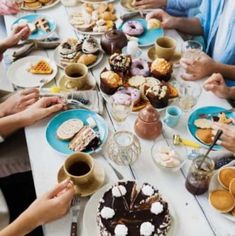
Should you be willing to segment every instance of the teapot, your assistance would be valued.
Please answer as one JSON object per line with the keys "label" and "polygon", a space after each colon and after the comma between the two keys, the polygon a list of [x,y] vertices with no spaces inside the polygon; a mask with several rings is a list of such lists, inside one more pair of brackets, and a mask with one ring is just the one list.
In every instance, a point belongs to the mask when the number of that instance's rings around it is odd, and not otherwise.
{"label": "teapot", "polygon": [[160,115],[157,111],[153,106],[149,104],[143,110],[139,112],[137,120],[136,119],[134,129],[137,135],[141,138],[151,140],[156,138],[161,134],[162,130],[162,123],[160,119]]}
{"label": "teapot", "polygon": [[102,35],[101,42],[101,46],[103,50],[104,50],[106,54],[110,55],[114,53],[121,53],[122,48],[126,46],[128,41],[126,35],[121,31],[116,29],[116,27],[115,23],[112,29],[112,30],[106,32]]}

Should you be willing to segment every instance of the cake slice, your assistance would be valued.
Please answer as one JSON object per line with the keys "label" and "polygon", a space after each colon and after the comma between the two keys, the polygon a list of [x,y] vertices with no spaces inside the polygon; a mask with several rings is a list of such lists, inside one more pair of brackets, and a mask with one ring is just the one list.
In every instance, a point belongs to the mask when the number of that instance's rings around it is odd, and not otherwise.
{"label": "cake slice", "polygon": [[47,61],[43,60],[38,61],[35,65],[32,65],[29,71],[33,74],[52,74],[53,70],[52,68]]}

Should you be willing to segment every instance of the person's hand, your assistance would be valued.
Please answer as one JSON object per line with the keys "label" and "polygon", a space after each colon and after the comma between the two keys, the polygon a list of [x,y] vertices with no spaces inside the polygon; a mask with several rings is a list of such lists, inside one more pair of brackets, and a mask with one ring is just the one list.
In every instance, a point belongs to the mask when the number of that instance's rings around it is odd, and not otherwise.
{"label": "person's hand", "polygon": [[31,89],[27,89],[20,91],[17,92],[4,101],[0,106],[1,114],[2,112],[3,116],[6,116],[17,113],[22,111],[37,101],[39,97],[39,90],[35,88]]}
{"label": "person's hand", "polygon": [[142,9],[149,9],[158,8],[165,7],[167,3],[167,0],[136,0],[134,6]]}
{"label": "person's hand", "polygon": [[62,99],[58,97],[43,97],[35,103],[20,113],[19,114],[24,122],[24,126],[32,125],[33,124],[38,121],[51,115],[52,114],[61,110],[64,108],[64,103]]}
{"label": "person's hand", "polygon": [[6,0],[0,0],[0,15],[6,15],[17,14],[20,10],[17,4],[15,4],[17,3],[12,1]]}
{"label": "person's hand", "polygon": [[216,95],[217,96],[221,98],[227,99],[230,98],[230,92],[231,88],[227,86],[226,85],[223,76],[221,74],[215,73],[209,78],[205,81],[203,86],[206,91],[210,91]]}
{"label": "person's hand", "polygon": [[147,14],[146,19],[148,20],[152,18],[155,18],[161,21],[161,24],[162,28],[167,29],[174,29],[175,27],[175,17],[172,16],[167,13],[164,10],[158,9],[156,10],[155,10]]}
{"label": "person's hand", "polygon": [[186,80],[192,81],[201,79],[211,75],[212,74],[213,74],[216,63],[213,59],[203,52],[201,52],[197,59],[182,58],[180,62],[181,66],[184,68],[185,72],[182,76],[183,79]]}
{"label": "person's hand", "polygon": [[233,126],[216,122],[214,122],[212,126],[213,130],[212,132],[214,137],[218,130],[222,130],[223,132],[222,137],[221,135],[220,140],[217,141],[217,144],[222,146],[226,149],[234,153],[235,153],[235,126]]}
{"label": "person's hand", "polygon": [[46,193],[34,201],[29,207],[22,215],[22,217],[24,217],[29,220],[30,224],[31,223],[33,228],[47,223],[60,218],[66,214],[71,204],[71,200],[73,199],[75,192],[73,183],[68,179],[60,183],[52,190]]}

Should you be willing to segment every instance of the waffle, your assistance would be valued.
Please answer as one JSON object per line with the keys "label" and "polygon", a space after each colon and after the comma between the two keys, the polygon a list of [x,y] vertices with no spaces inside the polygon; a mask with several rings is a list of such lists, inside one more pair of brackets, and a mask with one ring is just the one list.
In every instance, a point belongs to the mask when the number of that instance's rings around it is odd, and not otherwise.
{"label": "waffle", "polygon": [[47,61],[43,60],[41,60],[38,62],[34,65],[33,64],[29,71],[33,74],[52,74],[53,70]]}

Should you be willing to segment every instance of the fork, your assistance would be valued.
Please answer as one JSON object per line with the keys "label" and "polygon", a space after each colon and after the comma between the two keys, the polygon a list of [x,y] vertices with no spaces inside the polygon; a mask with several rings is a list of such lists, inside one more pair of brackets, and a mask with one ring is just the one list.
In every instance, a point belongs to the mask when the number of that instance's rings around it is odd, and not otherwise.
{"label": "fork", "polygon": [[80,200],[79,196],[75,196],[72,201],[71,205],[72,219],[71,227],[70,236],[77,236],[78,223],[77,223],[80,211]]}

